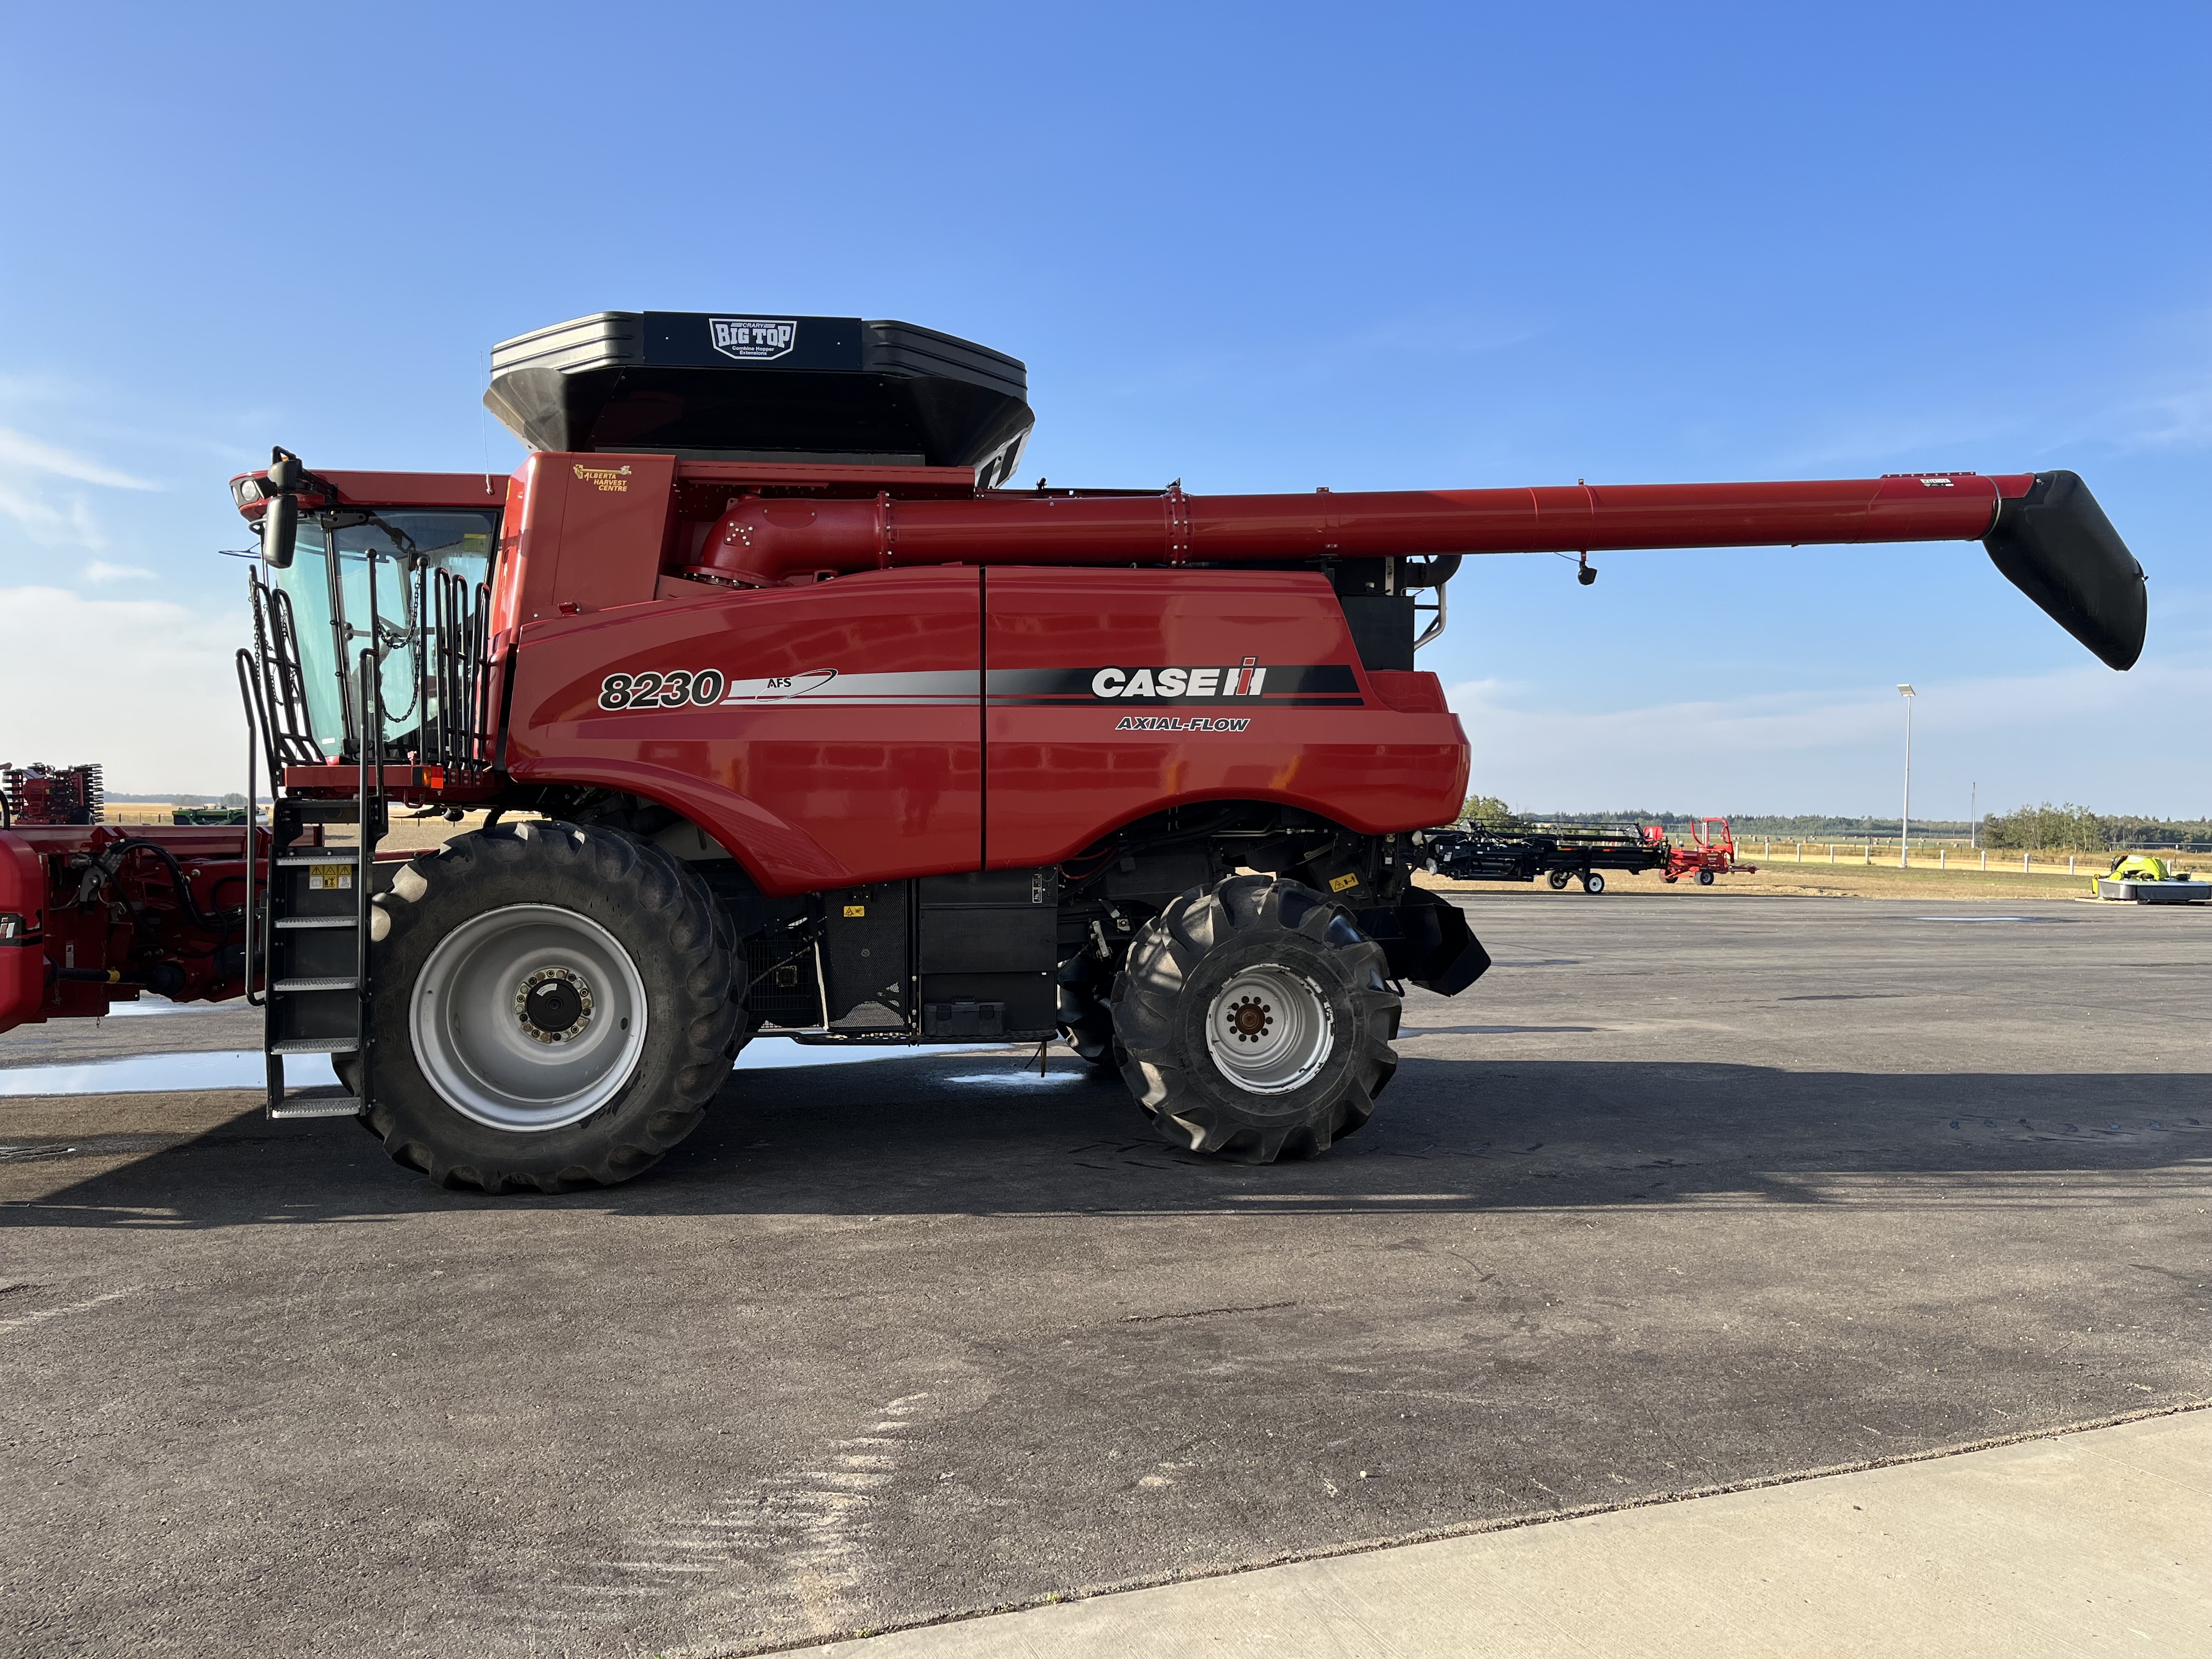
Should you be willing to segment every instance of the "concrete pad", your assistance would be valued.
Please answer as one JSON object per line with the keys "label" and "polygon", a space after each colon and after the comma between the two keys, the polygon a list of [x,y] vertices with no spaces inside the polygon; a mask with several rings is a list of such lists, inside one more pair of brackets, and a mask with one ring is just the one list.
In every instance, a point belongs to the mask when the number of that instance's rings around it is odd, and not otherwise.
{"label": "concrete pad", "polygon": [[1359,1554],[1329,1558],[827,1646],[817,1651],[842,1659],[1362,1659],[1443,1654],[1507,1659],[1580,1654],[1689,1659],[1728,1656],[1924,1655],[1965,1659],[2124,1653],[2203,1656],[2212,1644],[2212,1413],[2200,1410],[1978,1452]]}

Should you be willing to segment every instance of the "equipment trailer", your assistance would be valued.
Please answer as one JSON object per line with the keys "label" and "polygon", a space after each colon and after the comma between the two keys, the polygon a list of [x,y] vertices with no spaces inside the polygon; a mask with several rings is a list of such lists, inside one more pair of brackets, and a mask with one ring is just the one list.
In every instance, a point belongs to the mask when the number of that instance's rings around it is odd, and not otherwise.
{"label": "equipment trailer", "polygon": [[1571,880],[1578,880],[1586,894],[1599,895],[1606,890],[1605,870],[1632,873],[1665,866],[1672,851],[1662,835],[1635,826],[1538,826],[1524,831],[1432,830],[1423,835],[1424,867],[1449,880],[1531,881],[1541,877],[1553,890],[1564,890]]}
{"label": "equipment trailer", "polygon": [[[607,313],[499,345],[486,401],[532,450],[513,477],[310,471],[286,451],[232,486],[271,575],[252,585],[254,647],[240,656],[255,757],[277,784],[270,830],[170,831],[209,839],[203,864],[97,827],[0,836],[0,1029],[137,995],[265,998],[271,1115],[357,1115],[396,1158],[447,1183],[551,1190],[635,1176],[693,1129],[748,1040],[938,1042],[1064,1038],[1090,1063],[1118,1073],[1170,1140],[1255,1163],[1317,1152],[1364,1124],[1390,1075],[1403,985],[1456,994],[1488,966],[1458,908],[1412,884],[1416,831],[1455,815],[1468,774],[1465,736],[1414,653],[1443,629],[1444,586],[1468,553],[1981,538],[2004,574],[2116,669],[2136,660],[2146,618],[2142,573],[2075,475],[1908,474],[1863,481],[1245,496],[1008,487],[1032,422],[1019,362],[927,329],[852,319]],[[436,851],[376,860],[391,811],[490,813]],[[345,1086],[321,1098],[286,1085],[288,1060],[327,1053]]]}

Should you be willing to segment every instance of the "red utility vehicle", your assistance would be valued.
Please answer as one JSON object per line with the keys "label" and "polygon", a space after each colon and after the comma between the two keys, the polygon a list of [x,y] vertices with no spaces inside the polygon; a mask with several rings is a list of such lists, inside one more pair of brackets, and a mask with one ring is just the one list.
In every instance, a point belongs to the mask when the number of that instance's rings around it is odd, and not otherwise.
{"label": "red utility vehicle", "polygon": [[1731,824],[1726,817],[1706,817],[1690,821],[1688,842],[1678,843],[1668,841],[1662,826],[1650,826],[1645,832],[1650,838],[1667,843],[1667,860],[1663,879],[1672,884],[1685,876],[1692,876],[1698,885],[1711,885],[1717,876],[1735,872],[1756,873],[1757,866],[1737,862]]}
{"label": "red utility vehicle", "polygon": [[[1123,1079],[1167,1138],[1252,1162],[1316,1152],[1363,1125],[1390,1075],[1403,985],[1456,994],[1488,966],[1459,908],[1412,884],[1421,830],[1455,817],[1468,776],[1464,734],[1414,653],[1444,626],[1444,586],[1468,553],[1966,538],[2115,668],[2134,662],[2145,626],[2142,572],[2075,475],[1914,474],[1842,482],[1194,497],[1180,489],[1010,489],[1032,420],[1019,362],[927,329],[854,319],[604,313],[499,345],[486,401],[532,450],[514,476],[313,471],[286,451],[232,486],[271,575],[252,585],[253,647],[239,657],[255,757],[277,783],[268,830],[0,831],[0,1029],[137,995],[265,1000],[271,1115],[357,1115],[396,1158],[447,1183],[555,1189],[635,1175],[692,1129],[748,1040],[896,1043],[1053,1038]],[[374,852],[394,807],[490,817],[435,851],[379,864]],[[288,1088],[285,1063],[330,1054],[339,1091]]]}

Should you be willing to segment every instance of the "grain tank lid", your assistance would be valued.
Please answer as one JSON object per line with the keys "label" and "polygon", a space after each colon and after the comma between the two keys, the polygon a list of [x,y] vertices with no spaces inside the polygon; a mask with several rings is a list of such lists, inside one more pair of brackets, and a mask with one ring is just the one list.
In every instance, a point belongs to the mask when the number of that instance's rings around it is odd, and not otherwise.
{"label": "grain tank lid", "polygon": [[494,348],[485,404],[533,450],[672,453],[690,459],[975,466],[985,487],[1010,477],[1032,422],[1023,362],[973,343],[903,322],[756,313],[609,313],[594,314],[503,342]]}

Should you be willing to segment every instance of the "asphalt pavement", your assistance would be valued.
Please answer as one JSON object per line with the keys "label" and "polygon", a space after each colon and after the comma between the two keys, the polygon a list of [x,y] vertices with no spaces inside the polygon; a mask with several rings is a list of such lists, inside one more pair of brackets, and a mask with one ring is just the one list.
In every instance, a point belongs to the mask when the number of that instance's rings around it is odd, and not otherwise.
{"label": "asphalt pavement", "polygon": [[[612,1192],[501,1200],[428,1188],[349,1122],[264,1123],[246,1092],[0,1097],[0,1655],[575,1655],[751,1652],[1222,1571],[1990,1443],[2211,1396],[2212,1094],[2207,1085],[2212,915],[2043,902],[1992,905],[1732,897],[1567,895],[1467,901],[1498,967],[1459,1000],[1412,999],[1396,1076],[1371,1127],[1318,1161],[1258,1170],[1212,1165],[1155,1143],[1123,1091],[1066,1056],[920,1055],[737,1074],[707,1127],[644,1179]],[[76,1029],[145,1053],[240,1047],[234,1013],[173,1013]],[[54,1028],[0,1036],[0,1068],[83,1058]]]}

